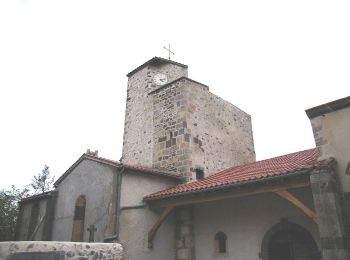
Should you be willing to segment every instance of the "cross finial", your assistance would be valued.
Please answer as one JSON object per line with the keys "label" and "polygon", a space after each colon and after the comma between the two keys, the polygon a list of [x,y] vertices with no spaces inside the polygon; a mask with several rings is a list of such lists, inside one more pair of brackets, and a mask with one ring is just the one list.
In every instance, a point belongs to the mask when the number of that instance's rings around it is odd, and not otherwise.
{"label": "cross finial", "polygon": [[164,45],[163,48],[167,50],[169,54],[167,55],[169,55],[168,58],[170,61],[171,59],[171,54],[175,55],[175,53],[171,51],[170,46],[170,44],[168,44],[168,48],[167,49]]}

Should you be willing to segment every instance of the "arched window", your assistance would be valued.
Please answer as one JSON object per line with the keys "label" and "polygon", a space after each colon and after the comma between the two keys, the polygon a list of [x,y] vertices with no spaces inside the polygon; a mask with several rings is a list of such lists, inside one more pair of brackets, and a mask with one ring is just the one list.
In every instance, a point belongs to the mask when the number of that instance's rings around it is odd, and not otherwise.
{"label": "arched window", "polygon": [[72,234],[72,241],[79,242],[83,241],[84,225],[85,216],[85,212],[86,202],[85,195],[80,195],[76,201],[75,206]]}
{"label": "arched window", "polygon": [[227,249],[226,245],[227,237],[225,233],[220,231],[221,232],[216,233],[215,237],[214,238],[216,247],[216,251],[219,253],[226,253]]}

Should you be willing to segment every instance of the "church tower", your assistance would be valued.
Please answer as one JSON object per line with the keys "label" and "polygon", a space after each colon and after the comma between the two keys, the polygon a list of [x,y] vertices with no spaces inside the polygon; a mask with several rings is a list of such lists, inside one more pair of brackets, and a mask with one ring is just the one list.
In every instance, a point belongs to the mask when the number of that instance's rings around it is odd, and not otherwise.
{"label": "church tower", "polygon": [[128,74],[128,82],[122,159],[123,163],[136,164],[149,167],[161,168],[182,173],[189,181],[201,178],[229,167],[255,161],[255,155],[250,116],[238,108],[209,92],[209,87],[188,78],[187,66],[170,60],[155,57],[135,69]]}

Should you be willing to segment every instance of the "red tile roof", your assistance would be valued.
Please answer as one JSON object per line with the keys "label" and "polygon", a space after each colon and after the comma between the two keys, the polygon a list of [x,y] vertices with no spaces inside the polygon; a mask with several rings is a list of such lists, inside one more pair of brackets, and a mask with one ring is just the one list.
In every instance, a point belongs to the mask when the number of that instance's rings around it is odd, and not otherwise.
{"label": "red tile roof", "polygon": [[285,176],[289,174],[296,173],[306,170],[318,168],[329,164],[331,160],[317,161],[319,153],[317,148],[315,148],[269,159],[233,167],[227,169],[200,180],[184,184],[171,188],[150,194],[144,197],[145,200],[159,199],[169,197],[179,196],[190,193],[197,192],[204,192],[209,190],[213,190],[255,181],[262,180],[273,177]]}

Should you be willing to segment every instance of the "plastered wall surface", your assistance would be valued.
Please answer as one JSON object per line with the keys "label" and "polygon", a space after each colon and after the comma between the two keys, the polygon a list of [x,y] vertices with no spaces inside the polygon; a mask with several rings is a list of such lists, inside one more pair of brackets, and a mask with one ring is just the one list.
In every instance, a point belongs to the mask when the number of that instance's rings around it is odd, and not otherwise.
{"label": "plastered wall surface", "polygon": [[129,77],[128,81],[126,107],[124,129],[123,153],[122,157],[124,162],[132,164],[138,164],[150,167],[152,166],[152,151],[153,147],[152,138],[153,125],[152,98],[148,93],[159,87],[153,83],[153,78],[155,74],[160,73],[167,75],[168,83],[182,76],[187,76],[187,69],[173,64],[163,64],[158,66],[148,66],[136,72],[136,73]]}
{"label": "plastered wall surface", "polygon": [[137,205],[143,205],[143,197],[157,191],[172,187],[180,181],[172,178],[166,177],[160,177],[145,173],[139,173],[132,171],[126,170],[123,174],[122,178],[121,197],[121,207]]}
{"label": "plastered wall surface", "polygon": [[338,176],[342,186],[343,192],[350,192],[350,175],[346,175],[346,169],[348,164],[350,160],[350,147],[349,143],[350,131],[350,107],[342,109],[313,118],[311,122],[314,134],[316,144],[321,150],[321,155],[320,160],[332,157],[336,158],[338,165]]}
{"label": "plastered wall surface", "polygon": [[154,212],[146,208],[142,208],[138,209],[122,210],[120,222],[122,223],[120,230],[120,242],[123,246],[125,251],[125,259],[159,260],[170,259],[174,259],[175,255],[174,242],[174,220],[173,215],[169,215],[159,228],[153,242],[153,248],[148,248],[148,233],[159,217],[161,212]]}
{"label": "plastered wall surface", "polygon": [[125,259],[138,259],[153,260],[174,259],[174,225],[173,216],[171,215],[164,221],[158,231],[153,243],[154,247],[153,249],[148,249],[148,233],[159,217],[162,212],[151,210],[145,206],[125,209],[125,207],[143,205],[142,200],[144,196],[153,192],[167,188],[172,186],[176,183],[173,179],[161,177],[151,176],[144,174],[136,174],[131,172],[123,173],[122,181],[121,199],[120,232],[119,240],[125,249]]}
{"label": "plastered wall surface", "polygon": [[18,240],[26,240],[28,239],[28,235],[30,219],[31,215],[32,203],[29,203],[22,205],[23,214],[21,219],[21,223]]}
{"label": "plastered wall surface", "polygon": [[[274,225],[280,223],[281,217],[287,217],[289,222],[293,222],[303,227],[309,231],[319,247],[319,237],[317,224],[303,213],[299,208],[275,194],[264,194],[241,198],[230,199],[216,202],[199,204],[195,205],[195,217],[194,221],[195,235],[195,251],[196,259],[206,260],[215,259],[239,259],[260,260],[259,255],[263,238],[267,231]],[[215,234],[220,231],[224,232],[227,236],[227,253],[216,253],[214,239]],[[310,189],[302,188],[291,192],[309,207],[313,209],[312,195]]]}
{"label": "plastered wall surface", "polygon": [[[39,222],[41,221],[39,220],[45,220],[41,218],[46,215],[47,200],[45,199],[41,199],[33,202],[25,203],[22,206],[23,213],[23,217],[21,218],[21,222],[18,240],[42,240],[43,238],[44,221]],[[29,233],[31,214],[34,203],[37,203],[39,206],[39,212],[37,218],[35,227],[33,227],[33,231],[37,225],[38,227],[34,236],[32,238],[32,234],[29,234]]]}
{"label": "plastered wall surface", "polygon": [[112,208],[112,186],[113,176],[115,169],[91,160],[84,160],[58,185],[58,195],[55,215],[53,227],[53,240],[60,241],[71,241],[73,221],[76,200],[81,195],[85,195],[86,199],[86,203],[84,229],[84,241],[87,242],[89,233],[88,233],[87,229],[92,223],[97,229],[95,236],[95,242],[102,242],[106,235],[105,233],[109,226],[109,215]]}

